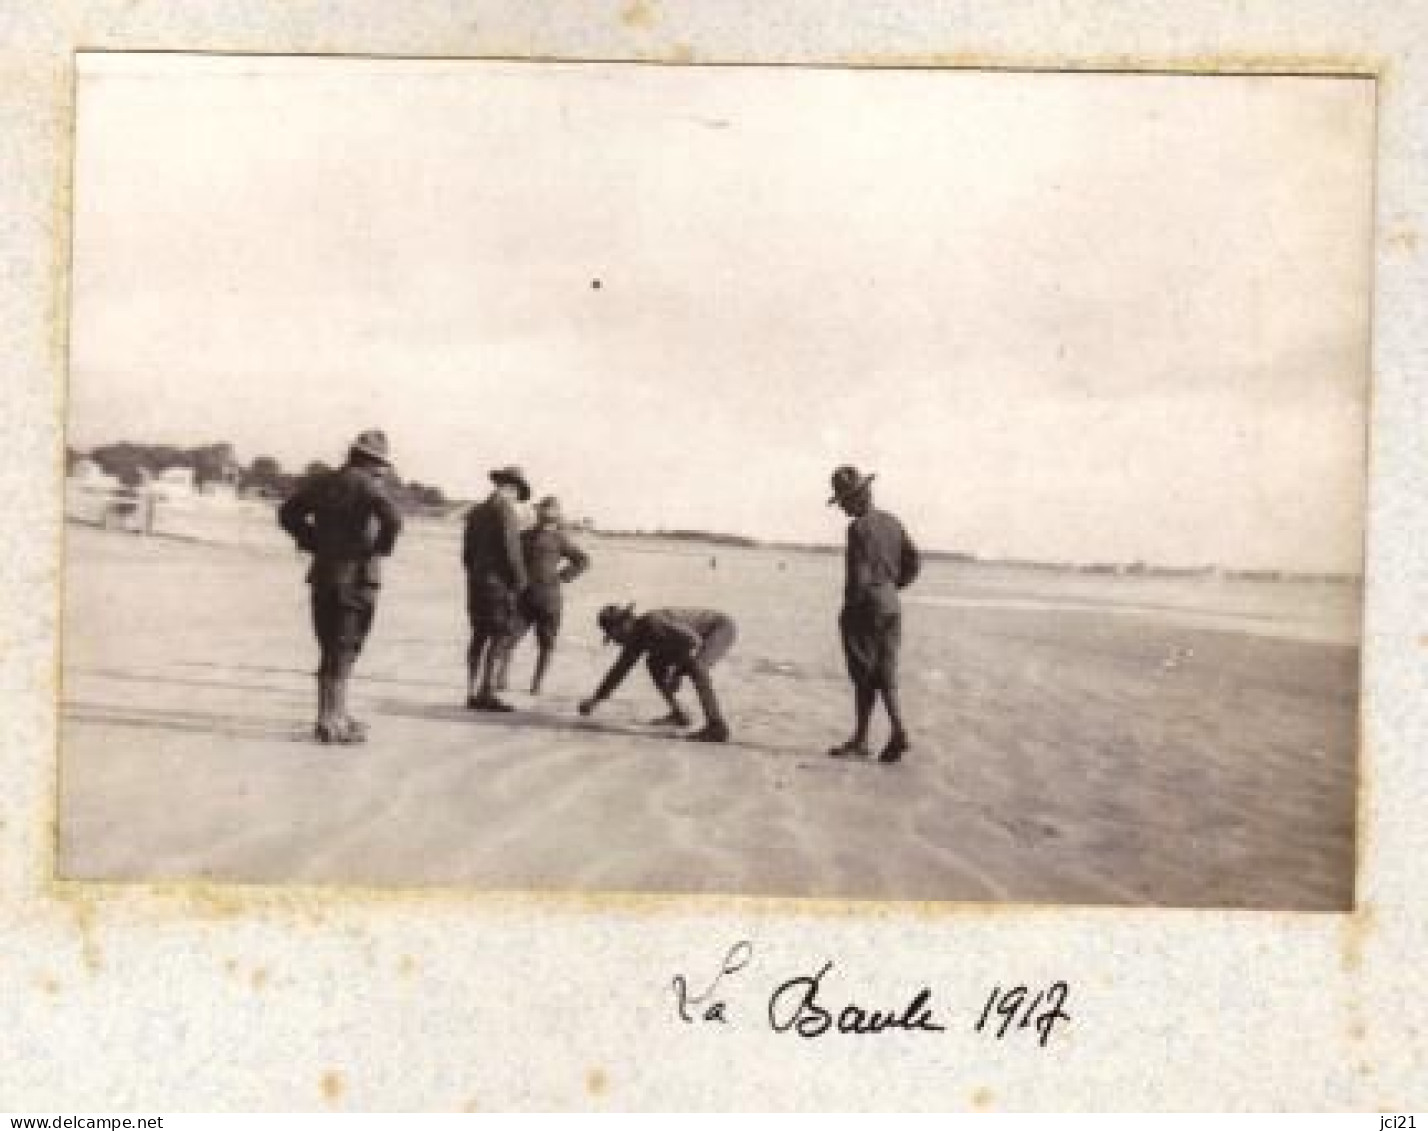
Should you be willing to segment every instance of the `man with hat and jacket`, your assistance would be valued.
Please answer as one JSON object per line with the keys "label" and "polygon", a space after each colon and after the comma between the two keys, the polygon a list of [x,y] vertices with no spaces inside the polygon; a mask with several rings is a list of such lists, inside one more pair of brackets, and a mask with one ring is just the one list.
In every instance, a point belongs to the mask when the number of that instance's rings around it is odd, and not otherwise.
{"label": "man with hat and jacket", "polygon": [[655,724],[685,727],[690,721],[675,697],[683,676],[689,676],[695,687],[706,720],[705,727],[688,737],[695,742],[728,742],[730,733],[713,688],[710,670],[728,651],[737,636],[734,621],[722,612],[700,609],[660,609],[636,617],[633,606],[606,605],[596,617],[607,644],[614,641],[622,646],[621,653],[592,696],[579,704],[580,715],[589,716],[602,701],[609,698],[643,655],[653,682],[669,708],[669,714]]}
{"label": "man with hat and jacket", "polygon": [[490,497],[470,510],[465,523],[462,556],[467,582],[467,606],[471,637],[468,653],[468,694],[466,706],[472,710],[506,712],[514,709],[496,696],[493,685],[499,662],[507,650],[519,621],[518,603],[529,582],[521,542],[520,521],[513,504],[530,500],[531,490],[527,479],[519,467],[510,466],[492,471],[489,476],[495,485]]}
{"label": "man with hat and jacket", "polygon": [[874,508],[871,487],[875,475],[861,475],[856,468],[844,465],[833,471],[830,506],[836,504],[852,519],[847,531],[844,598],[839,624],[847,668],[854,687],[856,723],[853,737],[828,752],[838,757],[868,757],[868,727],[879,694],[892,724],[890,736],[878,759],[884,764],[896,763],[911,747],[901,712],[898,685],[898,656],[901,639],[900,591],[916,579],[921,565],[918,550],[896,517]]}
{"label": "man with hat and jacket", "polygon": [[365,740],[366,727],[352,718],[347,709],[347,685],[372,624],[380,581],[380,559],[392,553],[401,528],[401,518],[382,481],[391,468],[387,439],[381,431],[365,431],[352,444],[343,467],[309,477],[278,510],[280,524],[312,559],[307,578],[310,588],[313,625],[319,645],[317,740],[326,743],[357,743]]}
{"label": "man with hat and jacket", "polygon": [[564,532],[559,501],[553,495],[540,500],[535,509],[536,523],[521,535],[523,557],[529,584],[518,604],[518,618],[508,645],[500,657],[496,685],[499,690],[504,690],[511,656],[525,633],[534,627],[537,647],[537,659],[530,689],[532,695],[538,695],[552,659],[562,619],[563,603],[561,587],[576,579],[589,568],[589,556]]}

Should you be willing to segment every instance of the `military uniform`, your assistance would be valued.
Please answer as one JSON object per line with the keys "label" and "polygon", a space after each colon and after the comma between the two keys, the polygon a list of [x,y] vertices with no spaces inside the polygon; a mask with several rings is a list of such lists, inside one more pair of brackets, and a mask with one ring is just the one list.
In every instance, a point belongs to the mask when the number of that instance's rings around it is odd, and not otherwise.
{"label": "military uniform", "polygon": [[902,715],[898,685],[898,658],[901,640],[901,612],[899,590],[914,582],[920,570],[920,554],[900,522],[892,515],[874,508],[871,487],[875,475],[863,475],[854,467],[844,464],[833,471],[831,505],[839,505],[852,519],[847,529],[843,606],[839,618],[840,636],[849,676],[853,684],[856,722],[852,737],[828,751],[834,756],[867,757],[867,740],[871,716],[878,698],[882,699],[889,718],[890,735],[878,761],[885,763],[897,763],[911,747]]}
{"label": "military uniform", "polygon": [[[684,716],[674,698],[683,677],[687,675],[694,684],[706,719],[706,728],[695,737],[724,741],[729,732],[711,682],[710,669],[729,652],[738,634],[733,619],[722,613],[703,609],[661,609],[636,617],[626,609],[624,616],[632,619],[623,635],[621,653],[592,696],[581,708],[585,712],[611,696],[642,656],[655,686],[670,705],[674,718]],[[602,623],[610,633],[611,609],[602,612]]]}
{"label": "military uniform", "polygon": [[560,528],[539,525],[521,534],[522,548],[529,584],[517,607],[520,617],[516,635],[518,639],[532,627],[542,648],[552,647],[559,632],[563,610],[562,585],[573,581],[589,568],[589,556]]}
{"label": "military uniform", "polygon": [[467,601],[468,619],[473,633],[497,639],[508,637],[518,624],[517,599],[528,583],[521,541],[519,520],[513,506],[500,493],[493,493],[488,499],[472,508],[465,523],[462,559],[467,578]]}
{"label": "military uniform", "polygon": [[898,680],[898,657],[901,640],[901,612],[898,591],[914,581],[920,569],[920,554],[899,521],[887,512],[874,509],[850,522],[847,533],[844,598],[839,625],[849,677],[857,685],[881,689],[896,688]]}
{"label": "military uniform", "polygon": [[530,487],[519,467],[508,467],[490,472],[496,488],[486,500],[472,508],[466,519],[461,556],[467,579],[467,608],[471,637],[468,653],[468,708],[479,710],[509,711],[513,709],[495,696],[495,686],[521,622],[518,601],[529,582],[520,537],[520,522],[507,489],[523,502],[529,498]]}
{"label": "military uniform", "polygon": [[[279,523],[313,560],[308,571],[313,627],[320,647],[318,736],[326,741],[360,738],[360,727],[346,713],[346,683],[372,627],[380,584],[380,559],[392,553],[402,526],[401,517],[382,484],[380,470],[373,464],[348,461],[342,468],[311,477],[278,509]],[[354,452],[365,442],[375,445],[374,434],[364,434]],[[385,460],[385,439],[377,450]]]}

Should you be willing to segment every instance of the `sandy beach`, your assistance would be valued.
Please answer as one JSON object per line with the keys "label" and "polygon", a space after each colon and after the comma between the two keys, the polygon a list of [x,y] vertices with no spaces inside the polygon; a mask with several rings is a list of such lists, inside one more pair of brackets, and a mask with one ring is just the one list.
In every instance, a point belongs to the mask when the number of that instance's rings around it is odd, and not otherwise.
{"label": "sandy beach", "polygon": [[[595,567],[567,590],[566,629],[544,696],[510,695],[520,713],[498,718],[464,711],[465,609],[455,530],[432,525],[405,538],[390,566],[375,629],[354,685],[353,708],[373,732],[366,746],[329,748],[310,741],[316,649],[308,625],[303,560],[265,527],[229,544],[68,527],[58,874],[92,880],[176,879],[521,889],[1344,910],[1352,903],[1357,699],[1357,587],[1330,583],[1101,577],[932,562],[905,604],[905,698],[915,749],[894,769],[830,760],[822,751],[847,735],[852,711],[835,629],[841,563],[836,556],[584,538]],[[740,640],[715,675],[737,738],[725,748],[681,742],[643,726],[662,709],[641,668],[591,721],[574,711],[615,656],[600,644],[593,612],[610,600],[719,607],[737,618]],[[524,687],[533,656],[529,641],[515,660],[515,687]]]}

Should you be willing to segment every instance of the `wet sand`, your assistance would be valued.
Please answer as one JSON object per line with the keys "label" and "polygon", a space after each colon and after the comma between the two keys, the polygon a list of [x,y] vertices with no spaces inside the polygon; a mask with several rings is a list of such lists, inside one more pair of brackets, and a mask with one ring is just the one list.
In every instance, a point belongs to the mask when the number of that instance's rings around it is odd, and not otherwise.
{"label": "wet sand", "polygon": [[[932,563],[905,605],[904,698],[916,745],[904,764],[890,768],[828,759],[822,751],[847,735],[852,704],[834,631],[841,562],[833,556],[584,539],[595,568],[567,590],[566,627],[545,696],[510,695],[520,713],[496,718],[463,710],[465,621],[455,532],[416,529],[394,560],[351,699],[373,734],[363,747],[318,746],[310,741],[315,651],[308,624],[302,560],[265,532],[237,546],[69,527],[58,872],[79,879],[182,879],[521,889],[1344,910],[1352,901],[1357,675],[1355,587],[1317,583],[1090,577]],[[740,640],[715,675],[738,741],[726,747],[684,743],[643,726],[663,708],[640,668],[592,721],[574,712],[615,656],[600,646],[593,611],[609,600],[722,607],[739,621]],[[533,652],[528,642],[514,665],[517,688],[527,679]]]}

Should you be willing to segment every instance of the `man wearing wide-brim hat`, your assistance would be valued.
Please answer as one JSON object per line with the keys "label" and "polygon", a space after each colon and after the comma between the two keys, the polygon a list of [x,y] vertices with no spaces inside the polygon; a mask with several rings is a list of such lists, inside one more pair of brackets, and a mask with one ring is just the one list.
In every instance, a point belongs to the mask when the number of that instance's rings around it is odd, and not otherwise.
{"label": "man wearing wide-brim hat", "polygon": [[518,603],[529,582],[521,542],[521,527],[514,503],[528,501],[532,491],[524,472],[514,465],[490,471],[494,488],[487,500],[471,508],[465,523],[462,558],[467,580],[467,607],[471,636],[468,652],[468,709],[503,712],[514,709],[496,696],[493,685],[500,660],[508,649],[519,622]]}
{"label": "man wearing wide-brim hat", "polygon": [[884,763],[897,763],[910,748],[910,741],[902,715],[898,686],[898,660],[901,638],[901,613],[899,591],[914,581],[920,569],[919,553],[900,521],[889,513],[873,508],[872,485],[874,477],[846,464],[833,471],[830,504],[839,506],[851,519],[847,532],[844,597],[839,626],[847,667],[855,694],[855,727],[852,737],[828,752],[837,757],[869,757],[868,734],[873,709],[880,695],[890,719],[890,736],[878,759]]}
{"label": "man wearing wide-brim hat", "polygon": [[365,740],[366,727],[352,718],[347,709],[348,682],[372,625],[380,582],[380,559],[392,553],[402,524],[400,516],[382,481],[391,468],[386,435],[369,429],[351,444],[346,462],[338,470],[322,472],[307,479],[279,509],[279,521],[301,549],[313,556],[307,579],[310,587],[313,625],[320,649],[318,676],[318,717],[314,733],[318,741],[348,744]]}

